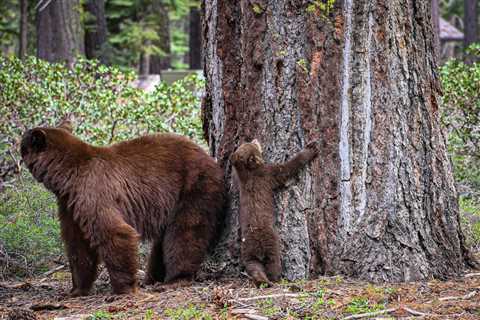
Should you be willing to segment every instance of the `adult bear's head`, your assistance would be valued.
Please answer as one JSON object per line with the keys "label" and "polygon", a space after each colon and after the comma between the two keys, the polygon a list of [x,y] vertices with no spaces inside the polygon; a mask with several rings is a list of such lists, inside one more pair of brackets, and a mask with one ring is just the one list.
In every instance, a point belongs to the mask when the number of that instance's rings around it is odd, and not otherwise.
{"label": "adult bear's head", "polygon": [[26,131],[23,136],[21,142],[21,157],[27,167],[37,181],[45,183],[45,179],[61,170],[73,165],[88,154],[87,150],[89,146],[77,138],[72,133],[72,125],[70,121],[64,121],[56,127],[39,127]]}

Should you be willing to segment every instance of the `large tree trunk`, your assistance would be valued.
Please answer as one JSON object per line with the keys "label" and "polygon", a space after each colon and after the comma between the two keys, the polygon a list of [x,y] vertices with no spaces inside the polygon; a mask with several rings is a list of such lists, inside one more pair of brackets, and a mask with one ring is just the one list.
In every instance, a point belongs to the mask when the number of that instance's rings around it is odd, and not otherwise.
{"label": "large tree trunk", "polygon": [[107,26],[105,14],[105,4],[104,0],[88,0],[85,5],[86,12],[90,15],[85,23],[85,54],[88,59],[98,59],[101,63],[105,64],[107,63],[106,54],[102,50],[107,40]]}
{"label": "large tree trunk", "polygon": [[240,143],[256,138],[262,141],[267,162],[281,162],[290,157],[310,140],[319,139],[323,147],[317,160],[276,197],[278,222],[283,246],[283,276],[289,279],[339,273],[373,281],[405,281],[457,275],[468,265],[474,263],[465,245],[459,222],[457,197],[443,133],[440,127],[438,104],[439,84],[436,74],[430,1],[337,0],[330,13],[311,2],[282,0],[272,1],[205,0],[203,4],[206,93],[203,105],[204,129],[212,153],[224,168],[233,194],[227,223],[228,229],[216,252],[216,257],[225,261],[225,272],[238,272],[238,194],[231,179],[230,154]]}
{"label": "large tree trunk", "polygon": [[36,25],[37,23],[37,56],[42,59],[52,62],[67,62],[69,65],[75,61],[76,55],[84,53],[83,34],[80,24],[79,5],[79,0],[72,0],[66,1],[54,0],[52,1],[42,1],[37,10]]}
{"label": "large tree trunk", "polygon": [[189,16],[189,63],[190,69],[202,69],[202,46],[201,19],[200,12],[198,8],[191,8]]}
{"label": "large tree trunk", "polygon": [[28,32],[28,0],[21,0],[20,3],[20,22],[19,45],[19,58],[23,60],[26,56],[27,54],[28,36],[27,38]]}
{"label": "large tree trunk", "polygon": [[159,35],[159,39],[153,43],[156,46],[162,50],[164,54],[162,55],[152,55],[150,59],[150,73],[155,74],[160,74],[161,70],[165,70],[171,68],[171,59],[170,36],[170,22],[169,18],[168,5],[162,1],[157,0],[152,2],[152,11],[156,13],[156,17],[159,17],[156,26],[157,34]]}

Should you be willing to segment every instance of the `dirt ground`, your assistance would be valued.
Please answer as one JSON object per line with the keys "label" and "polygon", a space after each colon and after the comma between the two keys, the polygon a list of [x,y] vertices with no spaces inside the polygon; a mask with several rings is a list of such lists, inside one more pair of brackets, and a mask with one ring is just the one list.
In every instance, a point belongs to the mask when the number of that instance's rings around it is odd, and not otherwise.
{"label": "dirt ground", "polygon": [[480,273],[472,272],[461,278],[444,282],[435,280],[415,283],[375,285],[346,279],[339,277],[325,277],[312,281],[282,282],[271,288],[256,288],[246,279],[227,279],[220,281],[191,284],[182,288],[149,287],[140,289],[137,294],[116,296],[109,293],[108,277],[102,276],[96,281],[95,291],[90,297],[70,298],[68,294],[70,284],[69,273],[64,269],[42,278],[19,282],[0,282],[0,319],[96,319],[173,319],[177,320],[198,319],[251,319],[256,320],[279,319],[466,319],[480,319]]}

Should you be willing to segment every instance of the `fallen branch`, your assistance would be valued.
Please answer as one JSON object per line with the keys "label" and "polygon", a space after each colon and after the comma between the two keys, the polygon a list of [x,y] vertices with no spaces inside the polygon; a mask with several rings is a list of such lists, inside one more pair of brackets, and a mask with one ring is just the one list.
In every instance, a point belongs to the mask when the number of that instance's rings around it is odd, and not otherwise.
{"label": "fallen branch", "polygon": [[402,306],[401,308],[409,313],[413,315],[420,316],[427,316],[430,314],[414,310],[405,306]]}
{"label": "fallen branch", "polygon": [[465,278],[467,278],[473,277],[480,276],[480,273],[469,273],[471,274],[467,274],[466,273]]}
{"label": "fallen branch", "polygon": [[308,294],[306,293],[284,293],[282,294],[276,294],[259,296],[243,298],[239,298],[235,300],[229,300],[229,302],[244,301],[249,301],[265,299],[274,298],[280,298],[287,297],[294,298],[304,296],[308,296]]}
{"label": "fallen branch", "polygon": [[372,317],[384,314],[393,312],[397,310],[397,308],[389,308],[391,309],[387,309],[379,311],[366,313],[353,315],[347,317],[341,318],[344,320],[353,319],[357,319],[369,317]]}
{"label": "fallen branch", "polygon": [[269,320],[269,318],[267,317],[262,316],[253,314],[244,314],[243,316],[248,319],[255,320]]}
{"label": "fallen branch", "polygon": [[57,267],[44,273],[45,278],[46,277],[55,273],[59,271],[64,269],[67,266],[63,265],[61,265]]}
{"label": "fallen branch", "polygon": [[244,315],[245,314],[252,314],[256,312],[256,310],[254,309],[245,308],[241,309],[232,309],[230,312],[230,313],[235,315],[240,314]]}
{"label": "fallen branch", "polygon": [[[460,300],[467,300],[477,295],[477,291],[473,291],[463,296],[450,296],[439,298],[437,299],[440,301]],[[430,300],[432,301],[428,301],[427,304],[431,303],[435,300]]]}
{"label": "fallen branch", "polygon": [[61,265],[57,267],[44,273],[44,278],[40,279],[38,282],[38,283],[42,283],[46,281],[50,275],[51,275],[59,271],[63,270],[66,266],[65,265]]}

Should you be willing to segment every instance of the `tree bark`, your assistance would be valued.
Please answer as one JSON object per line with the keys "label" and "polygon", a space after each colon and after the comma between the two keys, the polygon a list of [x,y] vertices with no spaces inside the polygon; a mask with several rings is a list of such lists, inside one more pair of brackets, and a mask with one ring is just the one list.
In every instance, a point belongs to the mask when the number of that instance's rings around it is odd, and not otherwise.
{"label": "tree bark", "polygon": [[41,1],[48,4],[45,6],[42,4],[38,6],[36,19],[37,31],[37,56],[42,59],[52,62],[65,62],[70,65],[74,62],[77,55],[84,53],[83,31],[81,29],[79,11],[79,0],[64,1],[54,0],[49,2]]}
{"label": "tree bark", "polygon": [[88,0],[85,5],[85,9],[89,16],[85,24],[85,54],[88,59],[98,59],[101,63],[106,64],[107,62],[106,55],[102,50],[107,40],[107,26],[105,14],[105,4],[104,0]]}
{"label": "tree bark", "polygon": [[433,27],[434,35],[434,48],[437,61],[439,61],[440,57],[441,46],[440,39],[440,13],[439,0],[431,0],[431,14]]}
{"label": "tree bark", "polygon": [[464,0],[464,29],[465,27],[464,39],[465,47],[467,47],[471,44],[477,41],[478,37],[478,0]]}
{"label": "tree bark", "polygon": [[[464,0],[464,47],[467,48],[472,44],[478,41],[478,0]],[[474,59],[475,58],[467,55],[466,59],[468,63],[469,62],[473,62]]]}
{"label": "tree bark", "polygon": [[20,3],[20,22],[19,45],[19,58],[23,60],[27,56],[28,36],[27,38],[28,32],[28,0],[21,0]]}
{"label": "tree bark", "polygon": [[140,55],[139,68],[139,75],[144,76],[145,76],[151,73],[150,71],[151,61],[151,56],[148,54],[144,52]]}
{"label": "tree bark", "polygon": [[438,108],[439,82],[437,76],[430,2],[416,1],[345,0],[336,2],[330,13],[309,2],[282,0],[205,0],[203,4],[206,95],[202,106],[205,136],[213,154],[225,170],[233,196],[227,218],[227,229],[213,256],[224,263],[224,273],[235,273],[239,271],[238,193],[231,177],[230,154],[243,142],[256,138],[263,143],[266,162],[283,162],[304,147],[307,142],[318,138],[322,146],[320,156],[284,190],[276,196],[276,211],[283,249],[283,278],[296,279],[325,274],[342,274],[372,281],[407,281],[454,276],[475,263],[467,248],[460,227],[457,197]]}
{"label": "tree bark", "polygon": [[168,12],[168,5],[162,1],[157,0],[152,2],[152,9],[156,14],[158,18],[157,25],[156,29],[159,36],[158,40],[154,42],[154,45],[161,49],[165,53],[162,55],[152,55],[150,58],[150,73],[155,74],[160,74],[161,70],[165,70],[171,68],[171,59],[170,36],[170,22]]}
{"label": "tree bark", "polygon": [[200,11],[196,8],[191,8],[189,16],[189,61],[190,69],[202,69],[202,36],[201,32],[202,26]]}

